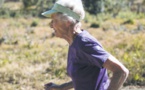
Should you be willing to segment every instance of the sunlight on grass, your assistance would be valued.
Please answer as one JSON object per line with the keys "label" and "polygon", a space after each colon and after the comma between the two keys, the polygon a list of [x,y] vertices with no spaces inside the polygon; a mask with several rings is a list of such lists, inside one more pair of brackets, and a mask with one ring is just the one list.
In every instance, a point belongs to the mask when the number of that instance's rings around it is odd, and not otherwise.
{"label": "sunlight on grass", "polygon": [[[49,19],[27,18],[10,18],[6,19],[0,19],[0,25],[1,29],[0,38],[1,42],[0,47],[0,82],[1,82],[0,86],[0,90],[43,90],[43,85],[49,82],[54,82],[60,84],[64,82],[67,82],[71,79],[66,75],[66,70],[68,43],[64,40],[53,36],[53,30],[49,28],[49,24],[50,20]],[[126,28],[130,30],[138,28],[137,23],[139,22],[143,25],[145,25],[143,20],[139,20],[133,19],[135,23],[133,24],[127,24],[121,25],[126,20],[118,19],[105,19],[107,20],[101,19],[105,21],[100,24],[98,20],[98,22],[101,26],[97,28],[90,28],[88,22],[81,22],[84,24],[83,27],[101,42],[105,49],[119,59],[130,71],[129,77],[126,82],[126,85],[131,84],[142,85],[145,81],[144,77],[145,77],[144,69],[145,63],[144,65],[145,52],[144,54],[145,49],[144,44],[145,44],[145,40],[144,29],[137,33],[133,33],[124,29]],[[38,24],[33,26],[32,23]]]}

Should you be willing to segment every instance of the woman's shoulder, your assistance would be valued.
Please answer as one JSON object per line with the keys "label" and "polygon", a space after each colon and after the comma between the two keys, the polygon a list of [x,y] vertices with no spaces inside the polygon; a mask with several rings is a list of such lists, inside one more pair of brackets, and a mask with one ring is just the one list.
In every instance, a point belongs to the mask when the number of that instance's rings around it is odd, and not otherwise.
{"label": "woman's shoulder", "polygon": [[98,42],[96,38],[91,35],[86,31],[84,32],[80,35],[77,37],[77,46],[81,48],[88,46],[94,45],[98,44]]}
{"label": "woman's shoulder", "polygon": [[87,31],[83,31],[83,32],[79,37],[78,39],[80,43],[84,43],[82,44],[89,43],[94,43],[98,42],[97,39],[88,32]]}

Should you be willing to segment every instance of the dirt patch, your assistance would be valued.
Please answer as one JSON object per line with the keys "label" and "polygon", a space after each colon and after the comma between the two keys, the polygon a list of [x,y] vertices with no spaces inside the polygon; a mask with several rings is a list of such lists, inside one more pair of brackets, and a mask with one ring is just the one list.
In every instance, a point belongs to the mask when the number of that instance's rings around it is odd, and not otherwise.
{"label": "dirt patch", "polygon": [[124,87],[120,90],[145,90],[145,86],[125,86],[127,87]]}

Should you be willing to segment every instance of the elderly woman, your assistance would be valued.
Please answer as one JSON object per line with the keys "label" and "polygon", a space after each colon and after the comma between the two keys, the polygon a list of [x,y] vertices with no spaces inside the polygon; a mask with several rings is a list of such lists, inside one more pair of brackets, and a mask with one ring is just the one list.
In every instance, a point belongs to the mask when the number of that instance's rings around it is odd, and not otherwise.
{"label": "elderly woman", "polygon": [[[72,81],[65,83],[61,85],[57,85],[53,83],[46,84],[45,87],[46,90],[67,90],[73,88],[76,90],[117,90],[122,86],[125,81],[127,77],[129,72],[128,69],[113,56],[109,53],[105,51],[101,44],[91,35],[85,30],[81,29],[81,22],[80,22],[84,17],[85,15],[83,7],[81,0],[58,0],[54,5],[52,9],[41,14],[47,17],[51,17],[52,20],[50,24],[50,27],[54,29],[55,33],[55,36],[65,39],[69,44],[68,58],[67,63],[67,71],[69,76],[71,77]],[[107,74],[107,70],[110,70],[113,74],[113,75],[110,81]]]}

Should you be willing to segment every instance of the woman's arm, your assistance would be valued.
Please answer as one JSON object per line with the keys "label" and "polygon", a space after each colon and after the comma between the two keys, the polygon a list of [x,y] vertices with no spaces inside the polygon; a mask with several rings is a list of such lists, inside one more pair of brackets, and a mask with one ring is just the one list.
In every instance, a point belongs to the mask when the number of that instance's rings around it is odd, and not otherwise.
{"label": "woman's arm", "polygon": [[107,61],[103,64],[103,68],[104,67],[107,69],[112,71],[113,72],[113,76],[112,76],[110,84],[107,90],[119,90],[127,78],[129,73],[128,69],[121,63],[115,58],[112,56],[110,56]]}
{"label": "woman's arm", "polygon": [[71,80],[70,82],[62,84],[62,86],[61,84],[62,90],[68,90],[72,88],[73,88],[73,84]]}
{"label": "woman's arm", "polygon": [[73,84],[72,81],[59,85],[57,85],[53,83],[49,83],[45,85],[45,90],[68,90],[72,88],[73,88]]}

